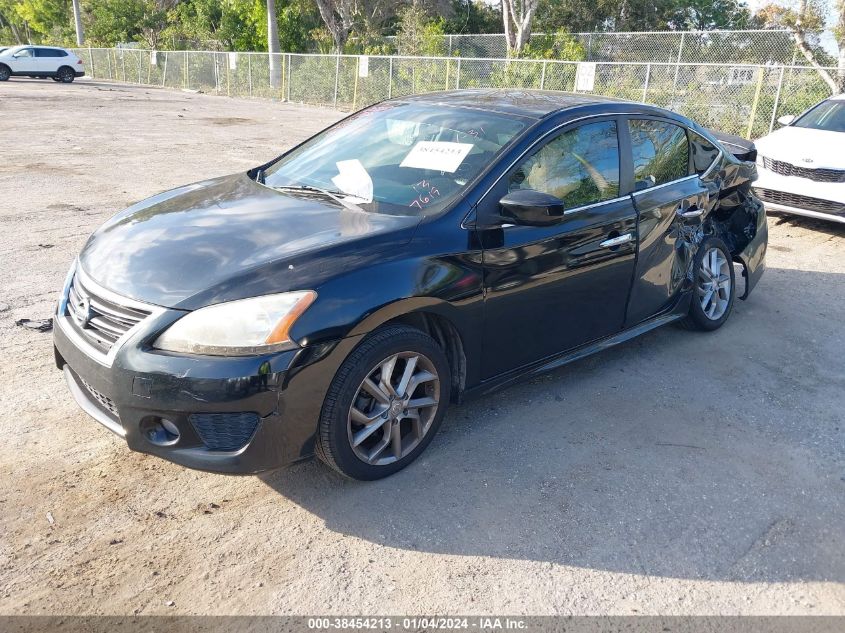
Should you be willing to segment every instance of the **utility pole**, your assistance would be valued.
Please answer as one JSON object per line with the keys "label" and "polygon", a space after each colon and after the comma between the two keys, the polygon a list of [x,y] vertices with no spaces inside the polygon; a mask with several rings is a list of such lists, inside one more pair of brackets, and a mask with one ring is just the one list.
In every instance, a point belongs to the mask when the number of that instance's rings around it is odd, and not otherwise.
{"label": "utility pole", "polygon": [[79,2],[79,0],[72,0],[76,34],[77,46],[83,46],[84,42],[84,33],[81,12]]}

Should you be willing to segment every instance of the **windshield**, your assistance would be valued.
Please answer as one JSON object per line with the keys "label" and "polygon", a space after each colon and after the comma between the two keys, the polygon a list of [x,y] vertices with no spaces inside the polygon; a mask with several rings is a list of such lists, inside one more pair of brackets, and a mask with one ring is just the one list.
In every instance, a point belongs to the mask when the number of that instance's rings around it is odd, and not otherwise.
{"label": "windshield", "polygon": [[829,100],[821,103],[794,122],[793,125],[796,127],[817,129],[826,131],[845,132],[845,101],[837,100]]}
{"label": "windshield", "polygon": [[441,211],[461,194],[467,186],[526,125],[527,120],[468,109],[442,107],[429,104],[394,103],[388,102],[366,109],[320,134],[267,169],[263,183],[271,187],[310,187],[330,191],[368,212],[396,215],[427,215]]}

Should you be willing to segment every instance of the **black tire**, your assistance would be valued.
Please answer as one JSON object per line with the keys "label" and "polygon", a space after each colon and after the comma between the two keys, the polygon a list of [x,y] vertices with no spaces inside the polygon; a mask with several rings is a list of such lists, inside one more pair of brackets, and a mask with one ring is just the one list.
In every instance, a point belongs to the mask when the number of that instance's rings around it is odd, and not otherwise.
{"label": "black tire", "polygon": [[[317,457],[338,472],[347,477],[360,480],[376,480],[390,475],[404,468],[416,459],[426,448],[438,430],[450,400],[451,371],[445,354],[436,341],[423,332],[411,327],[397,325],[383,327],[370,334],[343,362],[327,392],[319,421],[315,451]],[[405,353],[418,354],[433,367],[439,382],[439,396],[435,411],[428,427],[414,448],[408,447],[409,452],[391,463],[382,465],[371,464],[358,456],[352,446],[351,438],[350,414],[354,399],[362,397],[359,389],[366,378],[391,356]],[[379,429],[372,436],[376,438],[385,431]],[[402,434],[402,425],[411,421],[398,422]],[[387,435],[381,435],[382,439],[387,440]],[[384,424],[391,428],[387,419]]]}
{"label": "black tire", "polygon": [[3,64],[0,64],[0,81],[7,81],[11,75],[11,71],[9,67]]}
{"label": "black tire", "polygon": [[75,75],[73,69],[69,67],[65,66],[60,68],[57,72],[56,76],[57,80],[63,83],[71,83],[75,80]]}
{"label": "black tire", "polygon": [[[725,243],[721,239],[714,237],[709,237],[702,242],[695,256],[693,266],[693,294],[688,314],[680,323],[685,329],[704,331],[713,331],[722,326],[730,316],[735,300],[736,291],[735,274],[731,254]],[[726,263],[722,275],[729,277],[730,285],[730,292],[721,292],[722,301],[727,301],[726,306],[719,310],[718,314],[714,311],[710,316],[701,302],[706,300],[708,286],[706,280],[710,271],[709,263],[703,262],[714,249],[719,253]],[[710,306],[719,299],[715,296],[711,301]]]}

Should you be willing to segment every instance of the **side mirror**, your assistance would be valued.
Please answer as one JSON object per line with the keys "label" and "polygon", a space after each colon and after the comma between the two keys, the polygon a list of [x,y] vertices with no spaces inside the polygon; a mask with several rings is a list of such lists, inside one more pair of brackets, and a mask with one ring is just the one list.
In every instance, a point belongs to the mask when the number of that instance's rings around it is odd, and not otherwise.
{"label": "side mirror", "polygon": [[564,203],[558,198],[546,193],[528,189],[518,189],[507,194],[500,201],[501,212],[504,219],[511,220],[516,224],[530,226],[549,226],[560,222],[564,216]]}
{"label": "side mirror", "polygon": [[788,126],[797,118],[793,115],[783,115],[777,119],[778,123],[783,126]]}

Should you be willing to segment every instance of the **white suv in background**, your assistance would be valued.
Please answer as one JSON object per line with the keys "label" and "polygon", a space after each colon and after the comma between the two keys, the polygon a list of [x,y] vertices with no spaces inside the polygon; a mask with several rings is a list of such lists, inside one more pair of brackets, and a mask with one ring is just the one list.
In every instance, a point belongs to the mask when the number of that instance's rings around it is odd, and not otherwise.
{"label": "white suv in background", "polygon": [[845,93],[821,102],[799,116],[786,115],[777,120],[785,126],[756,141],[758,178],[753,187],[756,195],[761,199],[768,210],[806,216],[845,223]]}
{"label": "white suv in background", "polygon": [[5,81],[14,76],[41,77],[49,77],[58,82],[70,83],[76,78],[84,75],[83,62],[78,56],[68,50],[56,47],[27,45],[10,47],[0,53],[0,81]]}

